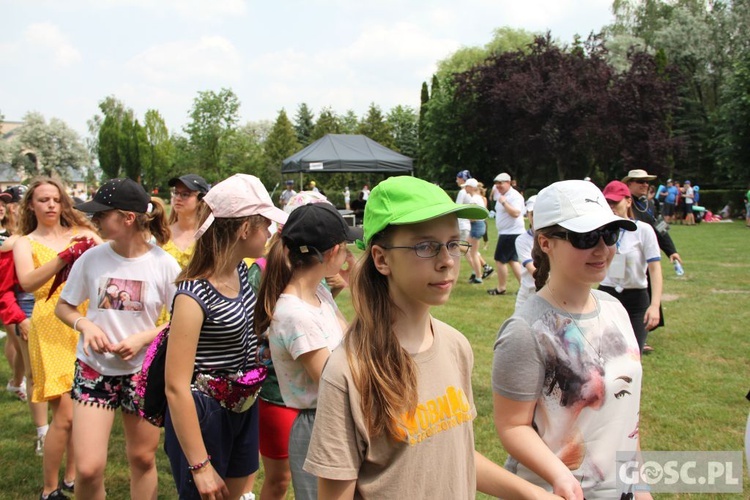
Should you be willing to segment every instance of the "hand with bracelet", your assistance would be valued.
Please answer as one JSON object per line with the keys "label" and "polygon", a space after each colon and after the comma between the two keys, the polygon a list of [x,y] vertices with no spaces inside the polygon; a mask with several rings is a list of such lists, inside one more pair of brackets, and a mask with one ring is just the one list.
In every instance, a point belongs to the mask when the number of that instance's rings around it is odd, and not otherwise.
{"label": "hand with bracelet", "polygon": [[80,333],[84,337],[83,348],[85,355],[90,356],[89,345],[97,353],[102,353],[109,352],[112,346],[106,334],[93,322],[84,316],[80,316],[73,323],[72,328]]}
{"label": "hand with bracelet", "polygon": [[211,458],[209,454],[204,461],[188,466],[188,470],[192,473],[195,484],[202,499],[209,500],[220,500],[230,498],[228,489],[224,481],[211,464]]}

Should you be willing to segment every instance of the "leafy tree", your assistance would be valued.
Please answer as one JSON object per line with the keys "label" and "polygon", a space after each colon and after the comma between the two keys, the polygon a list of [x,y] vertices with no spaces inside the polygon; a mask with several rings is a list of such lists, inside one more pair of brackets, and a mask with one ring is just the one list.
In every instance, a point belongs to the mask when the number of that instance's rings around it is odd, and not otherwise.
{"label": "leafy tree", "polygon": [[144,128],[146,144],[141,156],[141,160],[143,165],[144,183],[149,190],[159,187],[164,187],[165,181],[169,176],[174,154],[174,146],[170,138],[168,129],[162,116],[157,110],[150,109],[145,113]]}
{"label": "leafy tree", "polygon": [[267,172],[270,181],[278,182],[281,178],[281,171],[282,161],[296,152],[300,149],[300,145],[297,140],[297,136],[293,127],[286,114],[283,108],[279,113],[276,121],[264,145],[266,158]]}
{"label": "leafy tree", "polygon": [[120,175],[124,162],[124,149],[122,131],[122,123],[128,113],[124,104],[113,96],[109,96],[98,104],[104,118],[96,114],[89,122],[89,129],[92,133],[97,130],[97,139],[89,144],[95,151],[105,179],[116,178]]}
{"label": "leafy tree", "polygon": [[266,131],[266,121],[261,122],[248,123],[238,129],[236,133],[231,136],[226,146],[224,154],[224,162],[228,165],[227,176],[236,173],[250,173],[267,182],[274,176],[278,176],[278,168],[272,173],[266,167],[266,161],[263,151],[261,138],[271,133]]}
{"label": "leafy tree", "polygon": [[20,129],[18,135],[11,141],[10,150],[14,165],[23,167],[30,176],[43,175],[47,176],[56,175],[64,179],[68,177],[70,170],[79,171],[90,163],[90,158],[78,134],[60,119],[52,118],[48,124],[42,114],[35,112],[29,112],[23,118],[24,124]]}
{"label": "leafy tree", "polygon": [[349,109],[340,120],[341,128],[341,133],[346,134],[357,134],[358,129],[359,125],[359,120],[354,111]]}
{"label": "leafy tree", "polygon": [[188,138],[182,135],[172,134],[170,139],[174,147],[174,154],[171,171],[177,174],[181,173],[200,172],[196,151],[196,147],[192,145]]}
{"label": "leafy tree", "polygon": [[358,133],[364,135],[386,147],[391,147],[393,143],[393,138],[389,125],[386,121],[380,108],[373,103],[371,103],[366,116],[360,122],[358,129]]}
{"label": "leafy tree", "polygon": [[137,119],[136,120],[131,109],[127,111],[121,125],[121,152],[123,161],[122,164],[123,174],[127,177],[139,182],[141,181],[142,168],[141,157],[141,143],[146,143],[146,139],[145,134]]}
{"label": "leafy tree", "polygon": [[609,178],[620,176],[621,171],[645,165],[658,172],[667,167],[675,146],[669,137],[668,118],[675,101],[667,76],[660,74],[652,56],[640,52],[630,72],[619,81],[615,80],[613,70],[606,62],[600,38],[593,37],[566,50],[554,45],[549,35],[537,38],[529,54],[519,51],[491,57],[484,64],[456,77],[459,99],[466,107],[461,116],[461,128],[478,137],[485,150],[483,163],[477,163],[472,172],[481,179],[493,177],[498,165],[518,178],[521,185],[544,185],[560,179],[579,178],[601,171]]}
{"label": "leafy tree", "polygon": [[750,172],[747,167],[750,163],[750,49],[734,64],[733,73],[725,88],[723,97],[724,103],[720,111],[719,159],[718,170],[731,184],[745,187],[750,181]]}
{"label": "leafy tree", "polygon": [[386,119],[393,138],[392,148],[411,158],[416,159],[419,147],[418,140],[418,117],[416,112],[412,107],[399,105],[391,109]]}
{"label": "leafy tree", "polygon": [[460,101],[456,99],[456,84],[454,80],[455,75],[483,65],[488,58],[509,51],[518,51],[527,52],[535,37],[530,32],[504,27],[494,31],[492,40],[482,48],[477,47],[460,49],[447,58],[438,62],[438,70],[432,77],[429,91],[426,83],[422,85],[419,125],[419,161],[416,167],[419,175],[448,185],[452,184],[456,171],[465,168],[476,170],[481,166],[488,169],[486,147],[475,133],[464,128],[461,117],[474,109],[471,97],[465,93]]}
{"label": "leafy tree", "polygon": [[305,102],[299,105],[295,118],[294,129],[296,133],[298,142],[303,148],[313,142],[312,138],[314,126],[314,115]]}
{"label": "leafy tree", "polygon": [[337,115],[328,107],[322,109],[314,128],[312,136],[312,141],[318,140],[327,134],[337,134],[342,133],[342,126],[340,120]]}
{"label": "leafy tree", "polygon": [[198,166],[209,182],[217,181],[225,177],[226,165],[222,163],[222,156],[227,143],[236,130],[239,119],[238,115],[240,103],[237,97],[232,90],[223,88],[218,93],[211,91],[205,91],[199,92],[193,103],[193,107],[190,113],[191,120],[184,128],[197,156]]}

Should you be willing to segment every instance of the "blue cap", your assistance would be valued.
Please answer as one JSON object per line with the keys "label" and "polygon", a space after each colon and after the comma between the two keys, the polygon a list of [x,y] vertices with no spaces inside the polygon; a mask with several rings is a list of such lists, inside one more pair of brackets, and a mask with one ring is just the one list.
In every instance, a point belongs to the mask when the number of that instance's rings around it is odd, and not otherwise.
{"label": "blue cap", "polygon": [[691,184],[691,181],[689,180],[685,180],[684,184]]}
{"label": "blue cap", "polygon": [[456,176],[458,178],[460,178],[464,180],[467,180],[473,177],[471,175],[469,171],[470,170],[461,170],[463,171],[458,172]]}

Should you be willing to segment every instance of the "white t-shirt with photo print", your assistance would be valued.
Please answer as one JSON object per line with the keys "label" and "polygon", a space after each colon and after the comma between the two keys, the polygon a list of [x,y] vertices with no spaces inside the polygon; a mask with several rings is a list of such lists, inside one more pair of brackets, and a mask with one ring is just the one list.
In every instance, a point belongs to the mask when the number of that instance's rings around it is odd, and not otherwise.
{"label": "white t-shirt with photo print", "polygon": [[[136,258],[124,258],[117,253],[106,243],[87,250],[74,264],[60,298],[75,306],[89,299],[89,305],[86,317],[105,332],[110,343],[116,344],[139,332],[154,328],[163,307],[171,308],[176,288],[175,281],[180,271],[179,265],[173,257],[157,246],[152,245],[148,252]],[[113,353],[96,353],[89,347],[89,356],[83,352],[83,335],[80,335],[76,357],[103,375],[127,375],[140,371],[146,349],[142,349],[137,355],[127,361]]]}

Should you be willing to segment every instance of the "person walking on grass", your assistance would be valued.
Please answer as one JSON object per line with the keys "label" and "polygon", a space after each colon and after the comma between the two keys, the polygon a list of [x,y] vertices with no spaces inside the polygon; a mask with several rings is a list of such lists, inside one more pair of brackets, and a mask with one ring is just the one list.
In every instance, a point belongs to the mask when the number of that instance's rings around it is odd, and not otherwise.
{"label": "person walking on grass", "polygon": [[[456,197],[456,204],[478,204],[476,199],[472,200],[473,194],[478,194],[484,201],[486,209],[486,198],[479,192],[478,187],[479,183],[475,180],[469,183],[468,189],[472,190],[471,194],[468,192],[466,183],[473,178],[469,170],[461,170],[456,177],[456,182],[460,189]],[[481,268],[475,268],[474,261],[469,262],[473,272],[469,279],[469,283],[474,284],[480,283],[492,274],[494,269],[488,265],[477,249],[476,256],[477,265]],[[461,240],[468,241],[470,237],[472,222],[467,219],[459,218],[459,228],[461,232]],[[485,235],[486,233],[486,221],[482,221],[485,225]]]}
{"label": "person walking on grass", "polygon": [[553,183],[538,193],[534,213],[535,242],[533,252],[537,293],[528,300],[523,308],[502,324],[494,348],[492,382],[495,425],[502,444],[510,455],[505,466],[519,476],[569,500],[633,498],[648,500],[652,496],[647,492],[634,492],[617,483],[617,459],[625,456],[625,461],[635,460],[639,449],[639,414],[642,374],[639,348],[626,311],[617,299],[592,287],[604,279],[614,256],[620,231],[634,231],[636,223],[613,214],[599,188],[590,182],[572,180]]}
{"label": "person walking on grass", "polygon": [[[258,365],[258,341],[254,326],[255,295],[248,280],[248,268],[243,259],[262,257],[271,223],[284,224],[288,215],[274,206],[269,194],[258,178],[250,175],[237,174],[215,185],[204,198],[206,205],[193,257],[177,279],[178,286],[173,307],[165,371],[168,410],[165,421],[165,449],[169,458],[179,497],[183,499],[216,498],[239,498],[245,491],[249,477],[258,469],[259,413],[255,399],[265,372]],[[210,389],[214,380],[227,384],[229,389],[223,392]]]}
{"label": "person walking on grass", "polygon": [[488,216],[486,209],[472,205],[457,205],[441,188],[420,179],[404,176],[388,178],[373,189],[365,213],[363,242],[357,242],[365,252],[354,275],[351,287],[355,316],[341,347],[331,353],[322,375],[316,420],[304,470],[318,476],[319,496],[328,500],[362,498],[474,498],[477,490],[505,498],[553,498],[542,490],[516,477],[475,451],[473,421],[476,415],[471,382],[473,355],[469,342],[460,332],[431,316],[430,308],[446,303],[458,279],[461,259],[468,250],[468,243],[461,240],[457,217],[482,219]]}
{"label": "person walking on grass", "polygon": [[507,292],[508,263],[519,285],[521,278],[521,267],[515,248],[515,239],[526,230],[523,217],[524,200],[522,195],[511,185],[511,176],[505,172],[495,176],[492,192],[492,198],[495,202],[495,220],[498,233],[498,238],[494,258],[496,265],[498,283],[496,288],[489,289],[487,293],[491,295],[503,295]]}
{"label": "person walking on grass", "polygon": [[361,233],[349,226],[336,209],[328,203],[315,203],[298,207],[291,213],[281,232],[281,237],[273,242],[268,254],[264,278],[261,283],[255,317],[257,335],[267,337],[283,400],[287,407],[298,409],[289,437],[289,460],[295,499],[318,499],[317,479],[302,470],[318,406],[318,385],[323,368],[330,354],[343,340],[346,323],[331,294],[321,283],[324,278],[338,274],[348,257],[346,242],[355,240]]}
{"label": "person walking on grass", "polygon": [[[648,331],[658,325],[662,292],[662,274],[660,252],[654,229],[646,223],[635,220],[632,208],[632,200],[630,192],[624,183],[616,180],[609,183],[603,191],[604,197],[616,216],[635,221],[636,231],[622,231],[616,245],[616,253],[604,279],[598,288],[617,298],[623,305],[628,313],[641,353],[645,347]],[[647,272],[650,276],[651,290],[649,294]]]}
{"label": "person walking on grass", "polygon": [[[469,284],[481,284],[485,276],[479,252],[479,243],[483,235],[486,231],[486,221],[483,219],[473,219],[469,221],[470,223],[470,230],[468,236],[468,242],[471,246],[467,254],[467,259],[473,271],[472,275],[469,279]],[[464,185],[468,198],[466,204],[476,205],[486,209],[483,198],[479,193],[478,182],[473,178],[467,180]]]}
{"label": "person walking on grass", "polygon": [[[635,219],[651,225],[655,231],[659,247],[669,259],[670,264],[677,262],[684,264],[668,231],[669,226],[658,219],[653,203],[648,200],[647,196],[649,183],[654,180],[656,176],[650,175],[644,170],[640,169],[631,170],[622,180],[627,186],[631,194],[633,212]],[[661,305],[659,311],[659,321],[652,330],[665,325],[665,319]],[[645,344],[643,350],[647,353],[654,350],[651,346]],[[648,286],[650,295],[651,286],[650,277]],[[679,196],[679,185],[675,182],[677,188]]]}
{"label": "person walking on grass", "polygon": [[[28,339],[30,378],[27,372],[27,390],[33,403],[47,404],[52,409],[52,419],[48,432],[40,437],[43,442],[43,487],[41,498],[63,498],[63,492],[72,492],[75,479],[74,448],[71,438],[73,406],[70,392],[74,377],[74,366],[78,333],[59,320],[54,313],[55,305],[65,286],[63,276],[67,275],[71,264],[89,248],[101,240],[86,217],[73,209],[71,198],[67,195],[61,181],[53,178],[41,177],[33,180],[21,202],[20,233],[24,235],[15,242],[13,252],[16,272],[21,289],[34,294],[34,302]],[[65,457],[63,483],[59,484],[59,471]],[[32,410],[46,412],[43,407]],[[47,420],[40,415],[34,419]]]}
{"label": "person walking on grass", "polygon": [[[75,496],[79,499],[102,499],[106,496],[104,479],[109,450],[108,446],[116,409],[121,408],[130,478],[130,498],[156,499],[158,482],[155,457],[160,435],[159,429],[141,417],[134,403],[136,382],[140,372],[146,350],[161,328],[157,323],[161,310],[171,304],[175,289],[174,281],[180,269],[174,258],[148,240],[152,235],[160,245],[169,239],[169,230],[163,204],[159,198],[150,198],[142,186],[130,179],[111,179],[101,186],[91,201],[75,206],[78,211],[89,214],[107,242],[88,251],[74,264],[55,311],[61,321],[80,333],[76,355],[72,397],[75,402],[73,410],[73,442],[78,452],[75,457],[76,479]],[[113,284],[141,305],[137,308],[98,308],[99,297]],[[83,316],[77,308],[86,301],[91,305]]]}

